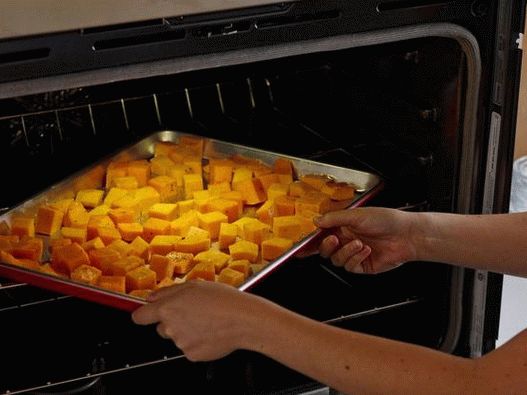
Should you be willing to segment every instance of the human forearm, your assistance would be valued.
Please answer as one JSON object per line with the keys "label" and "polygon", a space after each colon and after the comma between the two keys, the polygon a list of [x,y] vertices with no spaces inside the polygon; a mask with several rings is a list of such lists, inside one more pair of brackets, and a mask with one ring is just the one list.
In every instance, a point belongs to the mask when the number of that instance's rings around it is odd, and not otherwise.
{"label": "human forearm", "polygon": [[380,393],[401,394],[416,394],[467,393],[465,389],[472,374],[473,362],[424,348],[344,330],[310,320],[275,306],[268,306],[258,313],[259,319],[246,326],[243,348],[260,352],[339,391],[356,394],[375,394]]}
{"label": "human forearm", "polygon": [[464,215],[433,213],[417,213],[417,227],[413,230],[418,260],[436,261],[460,265],[473,268],[513,274],[527,277],[527,243],[524,235],[527,228],[527,214],[522,213],[514,214],[490,215]]}

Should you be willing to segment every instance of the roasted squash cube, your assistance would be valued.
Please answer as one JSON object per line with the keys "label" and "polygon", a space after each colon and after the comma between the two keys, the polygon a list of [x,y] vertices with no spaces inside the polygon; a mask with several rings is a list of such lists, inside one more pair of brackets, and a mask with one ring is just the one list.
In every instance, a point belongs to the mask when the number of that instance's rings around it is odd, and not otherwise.
{"label": "roasted squash cube", "polygon": [[242,284],[245,280],[244,274],[228,267],[225,267],[220,273],[218,277],[218,282],[220,282],[231,285],[237,287]]}
{"label": "roasted squash cube", "polygon": [[110,274],[115,275],[124,275],[129,272],[141,266],[145,266],[145,262],[143,259],[136,256],[127,256],[129,257],[122,258],[116,261],[111,262],[109,265],[109,269]]}
{"label": "roasted squash cube", "polygon": [[66,239],[71,239],[73,243],[74,242],[81,244],[83,244],[87,239],[87,229],[83,228],[66,227],[62,227],[61,230],[62,237]]}
{"label": "roasted squash cube", "polygon": [[221,223],[227,223],[228,219],[227,215],[223,214],[224,213],[217,211],[204,214],[199,213],[198,215],[199,227],[203,229],[209,231],[211,239],[217,239],[219,234],[220,226]]}
{"label": "roasted squash cube", "polygon": [[273,234],[277,237],[286,238],[292,240],[294,243],[302,238],[303,232],[302,224],[299,217],[295,216],[284,216],[282,217],[274,217],[273,222]]}
{"label": "roasted squash cube", "polygon": [[258,245],[261,245],[262,241],[269,237],[270,230],[270,226],[262,222],[251,222],[244,225],[244,239],[248,241],[252,242]]}
{"label": "roasted squash cube", "polygon": [[323,186],[320,191],[328,195],[332,200],[341,201],[353,199],[355,194],[355,187],[352,185],[344,182],[328,181]]}
{"label": "roasted squash cube", "polygon": [[129,162],[127,170],[128,176],[134,177],[137,181],[138,187],[142,187],[146,186],[151,174],[151,170],[150,165],[146,160],[134,160]]}
{"label": "roasted squash cube", "polygon": [[155,254],[152,255],[149,263],[150,269],[156,272],[156,276],[158,281],[168,278],[172,279],[174,273],[174,269],[176,265],[176,261],[164,255]]}
{"label": "roasted squash cube", "polygon": [[156,285],[157,279],[156,272],[152,270],[148,267],[143,265],[127,272],[126,275],[126,287],[128,292],[132,291],[137,290],[153,289]]}
{"label": "roasted squash cube", "polygon": [[173,235],[157,235],[151,240],[150,245],[150,250],[151,254],[165,255],[174,250],[175,243],[183,238],[181,236]]}
{"label": "roasted squash cube", "polygon": [[213,262],[202,262],[204,263],[199,263],[195,265],[192,269],[186,276],[186,280],[188,281],[196,279],[200,279],[208,281],[215,281],[215,268]]}
{"label": "roasted squash cube", "polygon": [[96,285],[99,279],[102,274],[101,270],[93,266],[84,264],[79,266],[74,270],[72,271],[70,276],[72,280],[81,282],[86,283],[92,285]]}
{"label": "roasted squash cube", "polygon": [[34,218],[30,217],[25,217],[21,216],[19,217],[13,217],[11,221],[11,233],[20,237],[28,236],[29,237],[35,237],[35,222]]}
{"label": "roasted squash cube", "polygon": [[137,211],[133,209],[129,208],[116,208],[108,210],[108,215],[116,225],[120,223],[130,223],[137,222]]}
{"label": "roasted squash cube", "polygon": [[178,214],[178,207],[177,203],[158,203],[151,206],[148,212],[149,217],[156,218],[164,220],[171,221],[177,218]]}
{"label": "roasted squash cube", "polygon": [[201,174],[187,174],[183,176],[183,177],[185,197],[187,199],[191,199],[194,191],[204,190],[203,184],[203,180]]}
{"label": "roasted squash cube", "polygon": [[261,183],[259,179],[253,178],[247,180],[241,181],[233,185],[233,190],[241,192],[244,203],[248,205],[254,205],[262,202],[266,200],[266,195]]}
{"label": "roasted squash cube", "polygon": [[275,259],[280,256],[288,250],[292,248],[293,242],[291,239],[276,237],[263,241],[261,246],[262,250],[262,258],[266,260],[271,261]]}
{"label": "roasted squash cube", "polygon": [[88,252],[93,249],[100,249],[105,247],[104,243],[100,237],[97,237],[85,242],[82,244],[82,248],[87,252]]}
{"label": "roasted squash cube", "polygon": [[295,205],[297,198],[292,196],[283,195],[281,196],[277,196],[274,200],[274,207],[273,212],[275,216],[287,216],[295,214]]}
{"label": "roasted squash cube", "polygon": [[195,237],[186,237],[185,239],[179,240],[175,243],[174,247],[175,251],[180,252],[186,253],[197,254],[200,252],[205,251],[209,249],[211,244],[211,240],[209,239],[193,236]]}
{"label": "roasted squash cube", "polygon": [[51,206],[41,206],[38,210],[36,219],[35,228],[35,232],[41,234],[47,235],[51,235],[57,232],[61,227],[64,215],[62,211]]}
{"label": "roasted squash cube", "polygon": [[231,256],[234,260],[246,259],[253,263],[257,261],[259,249],[258,245],[254,243],[245,240],[241,240],[229,246],[229,252]]}
{"label": "roasted squash cube", "polygon": [[270,200],[276,199],[278,197],[287,195],[289,191],[289,185],[287,185],[279,183],[272,183],[267,190],[267,199]]}
{"label": "roasted squash cube", "polygon": [[111,268],[111,264],[121,258],[120,252],[114,249],[107,247],[99,249],[93,249],[88,252],[89,258],[91,265],[96,267],[100,269],[105,274],[110,274]]}
{"label": "roasted squash cube", "polygon": [[130,243],[131,250],[130,251],[130,255],[134,255],[142,258],[146,261],[148,261],[150,256],[149,247],[149,243],[145,241],[145,240],[138,236]]}
{"label": "roasted squash cube", "polygon": [[51,261],[53,269],[59,272],[70,274],[78,267],[84,264],[89,266],[90,260],[88,255],[84,249],[77,243],[73,243],[59,248],[54,249],[51,257]]}
{"label": "roasted squash cube", "polygon": [[198,212],[194,210],[186,212],[176,219],[170,223],[170,233],[184,237],[186,237],[190,227],[195,226],[195,227],[199,226]]}
{"label": "roasted squash cube", "polygon": [[271,225],[272,223],[272,219],[274,216],[274,201],[270,200],[266,200],[256,211],[256,215],[258,219],[259,220],[264,223]]}
{"label": "roasted squash cube", "polygon": [[173,269],[174,274],[181,275],[188,273],[193,267],[195,263],[193,259],[194,255],[191,253],[174,252],[176,251],[166,254],[166,258],[170,259],[174,264],[174,271]]}
{"label": "roasted squash cube", "polygon": [[144,230],[143,226],[139,223],[118,223],[117,228],[121,235],[122,239],[128,242],[132,241],[137,237],[144,235]]}
{"label": "roasted squash cube", "polygon": [[108,227],[113,228],[115,227],[114,223],[111,218],[107,215],[91,215],[87,224],[87,239],[89,240],[98,236],[98,227]]}
{"label": "roasted squash cube", "polygon": [[128,243],[120,239],[114,241],[108,245],[108,248],[115,250],[120,254],[121,258],[127,257],[131,253],[132,249],[132,246]]}
{"label": "roasted squash cube", "polygon": [[121,240],[121,235],[119,231],[119,230],[114,227],[98,227],[97,230],[97,236],[101,238],[105,245],[108,245],[117,240]]}
{"label": "roasted squash cube", "polygon": [[232,244],[236,242],[238,233],[238,227],[234,224],[225,223],[221,223],[220,228],[218,240],[219,240],[219,247],[221,250],[225,250]]}
{"label": "roasted squash cube", "polygon": [[93,208],[101,204],[104,196],[104,191],[99,189],[84,189],[78,191],[75,200],[80,203],[86,208]]}
{"label": "roasted squash cube", "polygon": [[219,273],[227,264],[230,259],[229,255],[215,249],[210,249],[203,252],[198,253],[194,258],[194,262],[201,263],[208,262],[213,263],[216,273]]}
{"label": "roasted squash cube", "polygon": [[97,285],[102,288],[112,291],[116,292],[125,293],[126,291],[126,276],[115,276],[101,275],[98,280]]}
{"label": "roasted squash cube", "polygon": [[251,265],[249,260],[245,259],[240,259],[242,260],[233,260],[229,262],[227,267],[234,270],[241,272],[244,276],[244,279],[248,278],[248,277],[250,273],[250,269]]}
{"label": "roasted squash cube", "polygon": [[211,159],[209,162],[210,172],[210,176],[209,183],[212,184],[226,182],[230,183],[232,179],[233,167],[233,162],[227,159]]}
{"label": "roasted squash cube", "polygon": [[161,235],[169,235],[171,227],[171,222],[157,218],[148,218],[143,225],[143,237],[148,243],[152,240],[154,236]]}
{"label": "roasted squash cube", "polygon": [[41,262],[44,246],[43,239],[39,238],[27,238],[29,239],[24,239],[18,243],[13,244],[11,249],[11,253],[15,258],[22,259],[27,259],[32,261]]}

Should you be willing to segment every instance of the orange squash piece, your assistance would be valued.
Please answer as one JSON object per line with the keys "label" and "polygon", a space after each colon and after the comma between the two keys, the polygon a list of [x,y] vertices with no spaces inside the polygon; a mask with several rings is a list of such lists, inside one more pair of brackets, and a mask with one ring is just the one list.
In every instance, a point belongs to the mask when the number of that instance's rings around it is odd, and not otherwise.
{"label": "orange squash piece", "polygon": [[245,279],[248,278],[249,274],[250,274],[251,266],[250,262],[246,259],[243,259],[239,260],[233,260],[229,262],[227,267],[234,270],[241,272],[243,274]]}
{"label": "orange squash piece", "polygon": [[181,275],[188,273],[192,269],[195,264],[193,260],[194,255],[190,253],[183,253],[174,251],[166,255],[166,258],[174,263],[174,274]]}
{"label": "orange squash piece", "polygon": [[41,261],[44,247],[43,239],[39,238],[30,238],[22,241],[13,245],[11,250],[11,254],[16,258],[21,259],[26,259],[34,261],[39,262]]}
{"label": "orange squash piece", "polygon": [[152,255],[149,263],[150,265],[150,269],[156,272],[156,276],[158,281],[168,278],[172,279],[174,273],[174,269],[176,265],[176,261],[166,256],[162,255],[155,254]]}
{"label": "orange squash piece", "polygon": [[259,179],[253,178],[247,180],[241,181],[233,185],[233,190],[241,192],[244,203],[248,205],[255,205],[262,202],[266,200],[266,195],[262,185]]}
{"label": "orange squash piece", "polygon": [[11,223],[11,233],[20,237],[26,236],[31,237],[35,237],[35,222],[34,218],[30,217],[25,217],[19,216],[21,217],[13,217]]}
{"label": "orange squash piece", "polygon": [[96,285],[99,279],[102,274],[101,270],[93,266],[84,264],[79,266],[74,270],[72,271],[70,276],[72,280],[81,282],[86,283],[92,285]]}
{"label": "orange squash piece", "polygon": [[127,272],[125,276],[126,278],[126,288],[128,292],[136,290],[143,290],[147,289],[152,290],[156,285],[156,272],[152,270],[148,267],[143,265],[136,268]]}
{"label": "orange squash piece", "polygon": [[[53,269],[59,272],[70,274],[78,267],[84,264],[86,265],[90,265],[90,259],[88,255],[81,246],[77,243],[73,243],[59,248],[54,249],[51,257],[51,261]],[[100,251],[99,249],[94,251]]]}
{"label": "orange squash piece", "polygon": [[258,245],[254,243],[245,240],[241,240],[229,246],[229,252],[231,256],[234,260],[246,259],[253,263],[257,261],[259,249]]}
{"label": "orange squash piece", "polygon": [[138,268],[145,265],[145,261],[141,258],[134,256],[128,256],[112,262],[109,265],[109,273],[113,275],[125,275],[129,272]]}
{"label": "orange squash piece", "polygon": [[268,239],[262,242],[262,258],[266,260],[271,261],[275,259],[280,256],[288,250],[292,248],[293,242],[291,239],[276,237]]}
{"label": "orange squash piece", "polygon": [[170,231],[171,224],[169,221],[163,220],[156,218],[148,218],[143,225],[143,236],[142,236],[145,241],[150,242],[155,236],[160,235],[168,235]]}
{"label": "orange squash piece", "polygon": [[237,287],[242,284],[245,280],[245,278],[244,274],[236,270],[226,267],[220,273],[218,277],[218,282],[220,282],[231,285]]}
{"label": "orange squash piece", "polygon": [[195,265],[191,271],[187,274],[186,279],[188,281],[196,279],[200,279],[208,281],[215,281],[215,268],[213,262],[203,262]]}
{"label": "orange squash piece", "polygon": [[144,235],[144,226],[139,223],[118,223],[117,227],[120,234],[123,240],[129,242],[133,241],[137,237]]}
{"label": "orange squash piece", "polygon": [[102,288],[112,291],[122,293],[126,293],[126,280],[125,276],[115,276],[101,275],[98,280],[97,285]]}
{"label": "orange squash piece", "polygon": [[90,263],[94,266],[100,269],[105,274],[110,273],[110,264],[122,258],[118,251],[108,247],[103,247],[105,248],[91,250],[88,252]]}
{"label": "orange squash piece", "polygon": [[38,210],[36,218],[35,228],[35,232],[41,234],[47,235],[51,235],[57,232],[60,228],[63,220],[64,214],[61,210],[54,208],[50,206],[41,206]]}

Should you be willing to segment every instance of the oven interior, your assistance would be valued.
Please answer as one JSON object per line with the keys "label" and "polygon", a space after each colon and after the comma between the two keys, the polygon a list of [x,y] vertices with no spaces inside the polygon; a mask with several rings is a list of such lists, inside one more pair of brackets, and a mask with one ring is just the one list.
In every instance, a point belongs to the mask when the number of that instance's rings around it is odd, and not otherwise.
{"label": "oven interior", "polygon": [[[367,204],[414,210],[453,211],[455,207],[461,141],[466,70],[465,55],[455,40],[440,38],[423,38],[351,49],[296,56],[260,62],[5,99],[0,102],[0,158],[4,187],[0,200],[0,207],[10,208],[74,172],[157,130],[176,130],[380,174],[386,183],[383,192]],[[154,328],[134,326],[128,313],[4,280],[0,281],[0,315],[3,325],[0,347],[4,362],[0,391],[13,393],[30,389],[43,393],[72,393],[72,388],[106,394],[125,388],[160,393],[162,388],[192,388],[194,392],[262,393],[295,391],[318,386],[309,379],[257,354],[239,351],[217,362],[189,363],[172,343],[158,337]],[[317,257],[291,260],[252,291],[295,311],[330,324],[440,349],[450,325],[452,267],[437,263],[412,262],[388,273],[368,276],[350,274]]]}

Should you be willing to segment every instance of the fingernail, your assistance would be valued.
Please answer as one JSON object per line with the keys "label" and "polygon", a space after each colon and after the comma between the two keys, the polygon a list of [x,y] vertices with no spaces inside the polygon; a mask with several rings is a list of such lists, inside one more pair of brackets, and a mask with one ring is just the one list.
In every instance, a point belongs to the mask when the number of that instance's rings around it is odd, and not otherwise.
{"label": "fingernail", "polygon": [[353,243],[354,250],[355,249],[362,249],[363,245],[363,243],[359,240],[355,240]]}
{"label": "fingernail", "polygon": [[313,219],[313,223],[317,226],[321,225],[320,224],[320,222],[322,217],[320,214],[319,216],[315,216]]}

